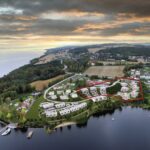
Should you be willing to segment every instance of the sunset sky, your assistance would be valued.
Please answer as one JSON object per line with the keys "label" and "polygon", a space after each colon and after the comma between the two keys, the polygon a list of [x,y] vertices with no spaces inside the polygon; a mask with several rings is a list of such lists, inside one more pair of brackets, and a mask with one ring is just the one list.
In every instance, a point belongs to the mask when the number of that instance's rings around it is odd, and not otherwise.
{"label": "sunset sky", "polygon": [[37,50],[65,45],[87,44],[96,43],[126,42],[150,43],[150,0],[0,0],[0,50],[23,50]]}

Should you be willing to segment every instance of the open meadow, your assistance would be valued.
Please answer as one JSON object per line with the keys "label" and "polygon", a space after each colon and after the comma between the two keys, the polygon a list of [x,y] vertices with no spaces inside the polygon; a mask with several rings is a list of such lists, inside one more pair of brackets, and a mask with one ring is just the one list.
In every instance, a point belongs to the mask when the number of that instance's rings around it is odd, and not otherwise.
{"label": "open meadow", "polygon": [[100,77],[105,76],[116,77],[120,77],[124,76],[123,69],[124,71],[124,66],[93,66],[89,68],[85,71],[85,73],[83,74],[91,76],[94,75],[98,75]]}
{"label": "open meadow", "polygon": [[63,79],[64,77],[64,75],[61,75],[57,76],[53,78],[46,80],[41,80],[33,82],[32,81],[31,85],[33,88],[34,86],[37,91],[41,91],[45,89],[43,88],[47,88],[49,84],[50,83],[51,83],[60,79]]}

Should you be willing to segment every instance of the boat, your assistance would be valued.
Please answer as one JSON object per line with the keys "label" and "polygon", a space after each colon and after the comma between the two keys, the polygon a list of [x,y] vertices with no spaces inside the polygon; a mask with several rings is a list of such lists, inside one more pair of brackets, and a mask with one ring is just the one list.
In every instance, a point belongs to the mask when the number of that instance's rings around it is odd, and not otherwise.
{"label": "boat", "polygon": [[0,135],[4,136],[8,135],[11,131],[11,130],[12,129],[8,128]]}
{"label": "boat", "polygon": [[112,121],[116,120],[114,119],[116,118],[112,118]]}
{"label": "boat", "polygon": [[28,132],[27,137],[29,139],[32,137],[33,133],[33,131],[29,131],[31,132]]}

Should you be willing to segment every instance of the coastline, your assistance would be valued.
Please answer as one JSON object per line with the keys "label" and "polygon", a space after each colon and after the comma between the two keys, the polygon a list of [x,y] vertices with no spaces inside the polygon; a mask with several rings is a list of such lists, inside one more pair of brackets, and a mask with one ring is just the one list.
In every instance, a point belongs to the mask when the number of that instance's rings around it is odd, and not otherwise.
{"label": "coastline", "polygon": [[62,123],[56,126],[55,129],[63,127],[70,125],[78,124],[75,122],[65,122],[63,123]]}

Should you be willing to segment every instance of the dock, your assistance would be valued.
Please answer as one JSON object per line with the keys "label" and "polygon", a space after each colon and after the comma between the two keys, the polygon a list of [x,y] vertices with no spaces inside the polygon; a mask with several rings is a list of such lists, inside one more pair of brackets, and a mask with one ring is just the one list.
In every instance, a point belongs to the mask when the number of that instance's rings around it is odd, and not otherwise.
{"label": "dock", "polygon": [[33,131],[29,131],[27,135],[27,138],[30,139],[31,139],[33,135]]}
{"label": "dock", "polygon": [[0,122],[2,125],[6,125],[1,129],[0,128],[0,133],[1,133],[7,129],[8,128],[13,129],[17,128],[17,124],[13,123],[7,124],[1,121]]}

